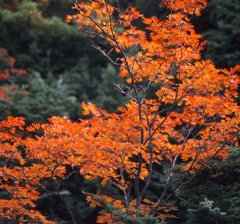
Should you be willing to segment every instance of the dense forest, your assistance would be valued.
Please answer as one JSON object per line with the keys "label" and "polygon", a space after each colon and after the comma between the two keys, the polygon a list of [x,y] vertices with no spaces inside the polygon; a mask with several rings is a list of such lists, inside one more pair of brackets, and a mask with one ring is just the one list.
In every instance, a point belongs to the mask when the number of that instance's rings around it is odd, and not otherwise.
{"label": "dense forest", "polygon": [[[73,122],[83,119],[84,103],[82,108],[82,102],[90,102],[110,113],[120,114],[118,107],[129,103],[129,98],[125,93],[129,88],[124,80],[118,74],[123,71],[100,52],[92,47],[93,43],[89,36],[90,31],[80,30],[77,23],[65,21],[67,15],[73,15],[77,13],[77,9],[72,9],[74,2],[69,0],[0,0],[0,120],[4,121],[9,116],[24,117],[26,121],[26,126],[32,123],[44,124],[49,122],[48,118],[53,116],[68,117]],[[239,177],[240,167],[240,151],[237,144],[229,144],[228,156],[223,160],[216,158],[211,161],[209,166],[199,170],[191,181],[169,198],[173,210],[159,223],[164,224],[184,223],[189,224],[233,224],[240,223],[240,181]],[[240,63],[240,5],[239,0],[210,0],[207,7],[203,9],[200,16],[191,15],[189,20],[194,26],[195,32],[202,35],[201,41],[208,40],[201,53],[201,58],[205,60],[210,59],[217,69],[229,69]],[[71,175],[62,180],[58,190],[69,206],[78,224],[95,223],[98,215],[103,209],[98,207],[91,208],[86,200],[86,195],[82,192],[96,193],[100,195],[106,193],[116,199],[122,200],[120,190],[112,184],[101,185],[101,177],[90,180],[79,175],[79,172],[72,171]],[[42,189],[39,197],[36,201],[36,209],[49,220],[53,220],[60,224],[72,223],[71,215],[66,207],[66,203],[62,203],[61,198]],[[156,200],[159,191],[165,190],[166,173],[174,172],[176,176],[172,183],[172,187],[184,176],[180,168],[171,168],[169,161],[163,160],[159,171],[159,166],[153,167],[152,182],[146,195],[152,201]],[[121,0],[122,8],[134,6],[146,17],[154,16],[162,22],[172,11],[164,7],[158,7],[162,4],[162,0]],[[107,40],[97,36],[94,43],[110,52],[112,51],[111,46]],[[156,99],[155,93],[162,84],[155,82],[146,95],[146,99]],[[55,182],[50,180],[44,183],[51,192],[55,192]],[[1,187],[0,195],[1,199],[10,199],[9,193]],[[22,223],[15,220],[5,219],[0,214],[0,223]],[[145,28],[137,19],[133,24],[140,29]],[[176,145],[175,141],[169,134],[168,138],[171,143]],[[113,57],[119,57],[118,52],[112,52]],[[236,101],[239,107],[240,99],[236,96]],[[28,137],[29,133],[23,133],[23,138]],[[71,166],[67,165],[65,169],[71,171]],[[135,223],[151,223],[149,220]],[[171,195],[170,184],[167,193]],[[1,180],[1,185],[5,185],[5,180]],[[183,111],[179,105],[178,112]],[[177,163],[184,162],[178,158]],[[164,212],[168,213],[167,205]],[[220,90],[219,95],[224,94]],[[1,166],[4,166],[1,158]],[[89,118],[92,114],[87,114]],[[95,132],[94,137],[98,136]]]}

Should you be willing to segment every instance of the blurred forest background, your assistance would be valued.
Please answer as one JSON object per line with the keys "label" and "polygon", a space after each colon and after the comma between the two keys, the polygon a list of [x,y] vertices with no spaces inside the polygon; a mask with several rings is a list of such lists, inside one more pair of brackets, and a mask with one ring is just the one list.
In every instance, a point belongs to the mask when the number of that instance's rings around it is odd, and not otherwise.
{"label": "blurred forest background", "polygon": [[[129,100],[114,89],[113,83],[125,85],[118,75],[118,68],[114,67],[104,56],[91,47],[91,42],[86,33],[79,31],[75,24],[68,24],[64,22],[66,14],[73,14],[73,0],[0,0],[0,120],[5,119],[8,115],[25,117],[28,123],[32,122],[41,123],[47,122],[47,118],[55,115],[68,116],[74,121],[81,116],[81,101],[91,102],[111,112],[117,112],[117,107],[125,103]],[[198,224],[223,224],[240,223],[240,152],[238,148],[233,148],[225,162],[215,161],[214,169],[201,171],[190,185],[183,188],[173,200],[178,205],[179,211],[175,214],[180,218],[173,220],[165,220],[169,224],[177,223]],[[206,49],[202,53],[202,59],[211,59],[217,68],[230,67],[240,63],[240,0],[210,0],[208,6],[202,13],[201,17],[191,18],[197,32],[203,34],[203,39],[207,39]],[[98,181],[86,181],[77,174],[62,183],[62,193],[70,205],[79,224],[94,223],[98,209],[90,209],[81,190],[94,193],[99,189],[108,194],[121,199],[121,194],[112,186],[102,187]],[[70,217],[65,207],[57,197],[43,193],[37,204],[39,210],[45,215],[61,224],[70,223]],[[138,7],[143,14],[147,16],[155,15],[163,19],[168,14],[168,10],[158,7],[162,0],[119,0],[126,7],[131,1]],[[163,187],[159,171],[154,174],[154,180],[148,198],[154,200]],[[108,48],[107,44],[101,40],[95,40],[99,45]],[[168,168],[168,164],[164,164],[162,172]],[[154,92],[150,93],[149,97],[154,97]],[[5,197],[4,192],[0,192],[0,196]]]}

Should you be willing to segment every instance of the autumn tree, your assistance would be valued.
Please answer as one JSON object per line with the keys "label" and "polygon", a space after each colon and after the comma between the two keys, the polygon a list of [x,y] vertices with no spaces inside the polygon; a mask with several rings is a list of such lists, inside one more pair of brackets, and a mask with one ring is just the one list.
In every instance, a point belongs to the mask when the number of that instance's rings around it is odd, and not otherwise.
{"label": "autumn tree", "polygon": [[[31,134],[20,138],[24,123],[22,118],[11,118],[1,123],[1,187],[12,195],[10,199],[0,201],[1,217],[22,222],[27,220],[38,223],[52,223],[34,209],[34,200],[38,199],[40,191],[49,191],[44,183],[51,180],[55,183],[55,190],[50,192],[60,197],[69,211],[73,223],[77,223],[71,210],[58,189],[61,183],[76,171],[89,180],[100,178],[102,185],[110,184],[118,188],[123,194],[123,200],[114,198],[101,191],[84,193],[91,207],[101,206],[105,208],[98,216],[97,223],[158,223],[168,217],[175,217],[170,213],[178,208],[170,202],[170,197],[191,181],[200,170],[211,167],[212,161],[216,159],[225,159],[232,145],[238,145],[239,129],[239,107],[236,102],[237,90],[240,81],[236,73],[240,71],[239,65],[229,70],[223,69],[216,69],[210,60],[202,61],[200,53],[206,42],[200,42],[201,35],[196,34],[190,22],[190,16],[194,15],[198,16],[206,4],[206,0],[164,0],[160,6],[168,8],[171,12],[162,22],[155,16],[145,17],[132,4],[125,8],[120,5],[120,1],[91,0],[87,3],[75,3],[74,8],[78,14],[67,16],[67,22],[77,23],[80,29],[86,30],[93,39],[92,46],[116,66],[120,68],[120,76],[126,81],[126,86],[114,83],[116,90],[130,98],[128,103],[119,108],[119,113],[110,113],[90,103],[82,103],[83,112],[88,118],[73,122],[67,117],[51,117],[48,124],[32,124],[25,129]],[[165,174],[163,188],[156,201],[149,200],[146,195],[152,182],[153,171],[161,168],[164,161],[169,161],[170,167]],[[159,86],[154,99],[149,99],[147,93],[156,82]],[[107,41],[111,48],[107,50],[94,43],[95,39]],[[176,169],[184,174],[180,180],[173,182]],[[145,28],[140,30],[133,24],[140,21]],[[114,50],[118,54],[115,59],[112,54]]]}

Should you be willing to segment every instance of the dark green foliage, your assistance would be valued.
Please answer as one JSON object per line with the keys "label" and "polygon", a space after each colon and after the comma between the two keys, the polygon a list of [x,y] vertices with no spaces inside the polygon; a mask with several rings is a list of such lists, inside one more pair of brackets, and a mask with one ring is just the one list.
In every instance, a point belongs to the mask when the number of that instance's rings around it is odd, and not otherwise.
{"label": "dark green foliage", "polygon": [[1,110],[5,112],[0,115],[3,120],[8,114],[10,110],[12,114],[20,116],[26,117],[29,122],[44,122],[51,116],[55,115],[68,116],[72,116],[76,114],[80,115],[80,107],[76,104],[77,100],[73,94],[69,86],[64,83],[61,76],[53,83],[47,84],[45,80],[41,77],[39,73],[34,72],[27,78],[27,82],[22,86],[22,90],[27,90],[27,93],[18,93],[20,92],[9,93],[12,99],[10,100],[0,100],[0,106]]}
{"label": "dark green foliage", "polygon": [[240,219],[239,217],[231,216],[233,215],[227,216],[223,215],[218,212],[212,211],[207,208],[201,207],[198,208],[189,210],[188,209],[189,214],[188,215],[188,221],[185,223],[188,224],[229,224],[235,224],[240,223]]}
{"label": "dark green foliage", "polygon": [[203,52],[203,58],[207,59],[210,58],[214,63],[217,67],[221,68],[235,66],[236,64],[240,64],[240,28],[239,24],[240,18],[240,7],[239,0],[210,0],[208,5],[206,9],[202,13],[202,17],[193,19],[197,31],[202,34],[207,41],[206,49]]}
{"label": "dark green foliage", "polygon": [[81,34],[78,30],[76,26],[70,26],[64,22],[64,18],[60,18],[53,14],[48,18],[42,17],[37,4],[29,0],[19,1],[19,2],[15,11],[4,9],[0,11],[0,37],[1,47],[8,49],[10,55],[16,58],[16,66],[21,68],[34,70],[40,72],[45,77],[50,73],[58,73],[70,68],[77,62],[73,60],[65,60],[69,54],[74,54],[70,57],[76,56],[76,52],[79,56],[79,49],[75,49],[70,43],[66,49],[66,40],[73,40],[81,43],[80,38]]}
{"label": "dark green foliage", "polygon": [[[108,60],[98,52],[91,48],[88,39],[78,29],[75,25],[65,23],[64,19],[69,9],[64,10],[63,5],[67,7],[71,4],[67,1],[60,2],[50,1],[45,4],[42,2],[27,0],[23,0],[14,5],[10,11],[9,7],[0,11],[0,47],[8,49],[9,55],[16,59],[16,67],[23,68],[30,72],[28,77],[15,78],[1,83],[2,86],[18,84],[19,87],[28,91],[28,94],[22,94],[18,91],[12,92],[11,95],[12,100],[8,101],[1,99],[0,106],[1,111],[0,120],[4,119],[9,115],[26,117],[28,122],[46,122],[47,118],[56,115],[64,116],[65,115],[75,120],[81,116],[81,111],[80,106],[82,101],[91,102],[95,103],[100,107],[106,108],[110,111],[117,111],[117,106],[121,105],[129,99],[120,93],[117,93],[114,89],[113,83],[119,83],[123,82],[117,74],[117,68],[109,64]],[[0,64],[0,70],[2,70],[7,66],[4,57]],[[61,15],[66,14],[61,18],[57,14]]]}
{"label": "dark green foliage", "polygon": [[114,84],[116,84],[121,85],[124,90],[125,83],[122,78],[119,77],[116,70],[113,65],[109,64],[106,68],[103,68],[100,70],[101,74],[101,81],[97,84],[96,93],[96,97],[92,99],[92,103],[93,102],[97,105],[102,108],[107,108],[108,111],[112,112],[116,112],[118,107],[123,105],[130,99],[126,96],[119,92],[114,88]]}
{"label": "dark green foliage", "polygon": [[222,212],[220,212],[220,209],[216,207],[214,209],[213,206],[213,201],[210,201],[205,198],[198,206],[193,206],[197,209],[188,209],[188,220],[186,224],[193,224],[191,223],[200,224],[226,224],[224,223],[232,224],[239,223],[240,221],[240,217],[237,217],[233,215],[226,215],[226,213]]}
{"label": "dark green foliage", "polygon": [[[240,218],[239,214],[240,208],[240,180],[239,176],[240,164],[240,148],[233,148],[229,153],[228,157],[223,163],[215,159],[211,161],[210,165],[213,169],[206,169],[199,171],[195,177],[189,184],[182,187],[177,193],[178,198],[181,200],[181,206],[188,208],[188,223],[194,223],[198,224],[205,223],[214,223],[216,222],[211,222],[212,219],[219,220],[215,223],[234,223],[233,221],[237,221],[235,223],[240,223]],[[182,178],[183,174],[179,173],[174,174],[180,179]],[[203,216],[205,222],[201,222]],[[195,206],[199,204],[199,206]]]}

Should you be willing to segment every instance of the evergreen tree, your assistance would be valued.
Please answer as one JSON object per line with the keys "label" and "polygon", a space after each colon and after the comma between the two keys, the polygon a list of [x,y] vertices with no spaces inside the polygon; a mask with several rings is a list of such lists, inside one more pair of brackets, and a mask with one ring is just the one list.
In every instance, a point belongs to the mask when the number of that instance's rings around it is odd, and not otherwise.
{"label": "evergreen tree", "polygon": [[[233,148],[230,152],[226,160],[222,162],[216,158],[210,163],[211,169],[204,169],[200,171],[195,177],[192,182],[185,186],[179,191],[178,190],[177,196],[180,200],[183,208],[187,208],[188,215],[188,223],[194,223],[198,224],[205,223],[215,223],[210,221],[214,219],[219,221],[217,223],[234,223],[232,220],[238,220],[236,223],[240,222],[240,218],[239,214],[240,208],[240,203],[239,199],[240,193],[240,180],[239,176],[240,164],[240,152],[239,148]],[[183,178],[181,172],[178,172],[179,178]],[[205,216],[205,219],[200,218]]]}
{"label": "evergreen tree", "polygon": [[[0,2],[3,9],[0,12],[0,47],[7,49],[10,55],[16,59],[15,67],[19,68],[23,68],[29,71],[29,76],[27,77],[11,80],[11,86],[18,85],[20,89],[26,90],[28,94],[20,94],[16,91],[10,93],[12,101],[7,101],[1,98],[0,107],[3,112],[0,117],[2,119],[9,115],[20,116],[25,116],[29,122],[44,122],[49,117],[56,115],[66,115],[76,119],[81,116],[80,105],[82,101],[91,101],[96,103],[102,107],[109,107],[111,111],[116,111],[118,102],[105,93],[101,98],[97,98],[100,92],[103,93],[107,88],[103,86],[103,77],[105,72],[109,74],[116,74],[117,70],[109,66],[109,62],[90,48],[90,41],[78,29],[74,24],[67,24],[64,20],[67,13],[71,9],[72,1],[43,1],[22,0],[15,2],[16,1]],[[114,83],[118,83],[118,79],[112,77],[107,85]],[[1,59],[0,70],[5,69],[4,60]],[[124,101],[124,97],[119,93],[119,101]],[[6,80],[2,85],[10,84],[10,80]]]}
{"label": "evergreen tree", "polygon": [[203,35],[204,39],[207,39],[206,47],[203,52],[203,58],[207,59],[210,58],[214,62],[216,66],[220,68],[227,67],[231,67],[236,64],[240,64],[240,28],[239,24],[240,18],[240,5],[239,0],[227,0],[229,1],[221,0],[210,0],[208,6],[205,10],[204,9],[200,18],[193,19],[193,21],[196,26],[196,30]]}

